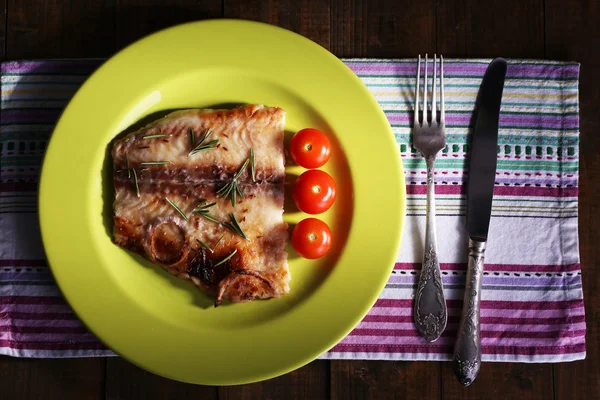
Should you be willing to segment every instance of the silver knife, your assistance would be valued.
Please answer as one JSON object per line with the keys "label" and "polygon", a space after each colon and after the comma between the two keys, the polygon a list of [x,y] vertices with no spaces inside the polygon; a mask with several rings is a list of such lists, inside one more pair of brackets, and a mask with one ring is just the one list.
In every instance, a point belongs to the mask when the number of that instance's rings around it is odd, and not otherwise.
{"label": "silver knife", "polygon": [[469,260],[462,313],[452,361],[453,370],[459,381],[465,386],[470,385],[475,379],[479,371],[481,362],[480,317],[481,284],[483,273],[485,252],[492,206],[497,160],[498,121],[507,66],[504,59],[496,58],[489,64],[480,87],[476,105],[476,119],[470,151],[470,160],[467,193],[467,202],[466,229],[469,236]]}

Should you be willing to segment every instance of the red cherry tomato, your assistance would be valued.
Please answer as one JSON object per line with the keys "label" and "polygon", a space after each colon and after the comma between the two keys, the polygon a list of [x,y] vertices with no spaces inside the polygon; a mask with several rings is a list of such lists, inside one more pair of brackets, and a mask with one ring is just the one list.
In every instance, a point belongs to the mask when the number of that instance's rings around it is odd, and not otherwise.
{"label": "red cherry tomato", "polygon": [[292,244],[295,250],[301,257],[309,259],[316,259],[322,257],[329,251],[332,241],[332,237],[330,229],[326,223],[316,218],[308,218],[299,222],[295,227],[292,233]]}
{"label": "red cherry tomato", "polygon": [[320,170],[308,170],[301,174],[296,180],[292,188],[292,197],[297,207],[302,211],[309,214],[319,214],[328,210],[334,202],[336,197],[336,185],[332,177],[326,173]]}
{"label": "red cherry tomato", "polygon": [[299,131],[293,136],[290,142],[290,152],[292,157],[297,164],[308,169],[318,168],[322,166],[328,161],[331,151],[331,147],[329,139],[321,132],[315,129],[307,128]]}

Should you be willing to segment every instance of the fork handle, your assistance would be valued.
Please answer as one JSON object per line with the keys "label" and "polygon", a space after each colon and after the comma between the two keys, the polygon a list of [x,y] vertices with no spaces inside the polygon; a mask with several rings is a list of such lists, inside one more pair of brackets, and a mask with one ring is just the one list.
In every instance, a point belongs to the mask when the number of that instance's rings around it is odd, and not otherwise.
{"label": "fork handle", "polygon": [[484,256],[487,242],[469,239],[469,260],[462,312],[458,333],[454,349],[452,363],[452,367],[457,378],[463,386],[468,386],[474,381],[478,374],[481,364],[480,318],[481,287],[484,265]]}
{"label": "fork handle", "polygon": [[435,156],[426,157],[427,171],[427,199],[426,230],[423,262],[414,304],[414,319],[417,330],[429,343],[438,339],[446,328],[447,318],[447,309],[444,295],[439,262],[437,256],[436,229],[435,216],[436,218],[435,199],[434,168]]}

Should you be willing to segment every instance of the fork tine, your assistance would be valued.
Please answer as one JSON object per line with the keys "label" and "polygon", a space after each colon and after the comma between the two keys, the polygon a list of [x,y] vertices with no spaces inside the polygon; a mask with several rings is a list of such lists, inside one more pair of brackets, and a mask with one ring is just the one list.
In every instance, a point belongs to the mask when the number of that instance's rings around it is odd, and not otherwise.
{"label": "fork tine", "polygon": [[440,55],[440,124],[445,124],[445,109],[444,88],[444,82],[443,61],[443,57],[444,56]]}
{"label": "fork tine", "polygon": [[423,93],[423,122],[422,124],[424,125],[428,124],[428,113],[427,102],[428,80],[428,76],[427,72],[428,66],[428,56],[426,53],[425,58],[424,78]]}
{"label": "fork tine", "polygon": [[420,75],[421,57],[419,54],[418,59],[417,71],[416,86],[415,93],[414,114],[413,127],[418,127],[416,126],[420,125],[419,118],[419,103]]}
{"label": "fork tine", "polygon": [[437,54],[434,54],[433,69],[432,95],[432,106],[431,104],[432,112],[431,121],[432,125],[436,125],[437,123],[437,110],[436,112],[437,107],[436,86],[437,86],[436,79]]}

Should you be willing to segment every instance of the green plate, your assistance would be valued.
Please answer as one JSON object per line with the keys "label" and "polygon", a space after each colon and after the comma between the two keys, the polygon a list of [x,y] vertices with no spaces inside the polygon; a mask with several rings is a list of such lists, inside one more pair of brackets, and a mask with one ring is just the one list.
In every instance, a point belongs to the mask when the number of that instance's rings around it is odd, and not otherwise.
{"label": "green plate", "polygon": [[[249,21],[215,20],[176,26],[140,40],[111,58],[90,77],[68,105],[57,125],[45,157],[40,187],[40,219],[45,250],[54,275],[66,299],[89,329],[112,350],[143,368],[168,378],[199,384],[224,385],[253,382],[284,374],[312,361],[344,338],[371,308],[389,277],[399,248],[405,207],[404,175],[398,148],[386,117],[366,87],[339,59],[308,39],[281,28]],[[333,208],[319,216],[331,226],[335,243],[327,257],[314,261],[300,259],[288,245],[292,292],[281,298],[212,308],[210,299],[187,282],[179,280],[141,258],[119,248],[111,242],[113,192],[109,151],[112,138],[142,119],[172,109],[211,107],[243,103],[259,103],[281,107],[287,111],[286,138],[303,127],[314,127],[326,133],[333,142],[333,156],[324,168],[335,178],[339,193]],[[287,186],[284,219],[291,224],[307,217],[292,207]],[[290,183],[303,169],[289,166],[286,172]]]}

